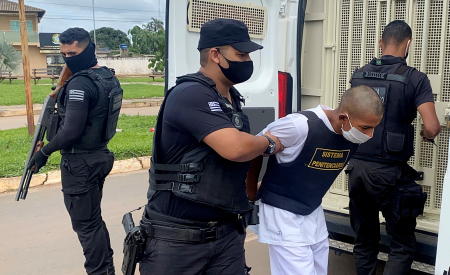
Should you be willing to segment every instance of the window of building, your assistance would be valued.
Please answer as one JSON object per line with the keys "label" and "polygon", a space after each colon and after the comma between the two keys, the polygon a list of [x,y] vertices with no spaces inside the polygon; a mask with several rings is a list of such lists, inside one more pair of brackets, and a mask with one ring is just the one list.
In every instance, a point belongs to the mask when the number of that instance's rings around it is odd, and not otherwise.
{"label": "window of building", "polygon": [[[20,21],[18,20],[10,20],[10,30],[15,31],[20,31]],[[31,20],[28,20],[26,21],[27,25],[27,30],[28,32],[32,32],[33,30],[33,25]]]}

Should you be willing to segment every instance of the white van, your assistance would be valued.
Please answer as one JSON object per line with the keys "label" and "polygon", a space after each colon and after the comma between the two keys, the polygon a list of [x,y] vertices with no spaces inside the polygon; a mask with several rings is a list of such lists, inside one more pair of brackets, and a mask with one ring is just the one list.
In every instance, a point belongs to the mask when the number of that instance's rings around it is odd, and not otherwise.
{"label": "white van", "polygon": [[[166,14],[167,50],[166,87],[174,86],[177,76],[196,71],[199,67],[199,56],[197,49],[200,26],[205,22],[215,18],[232,18],[244,21],[249,28],[251,38],[264,46],[263,50],[250,54],[255,63],[255,71],[250,81],[236,86],[246,99],[245,111],[250,115],[253,133],[260,131],[266,124],[289,113],[323,104],[335,107],[341,95],[349,86],[349,80],[353,71],[367,63],[375,56],[381,56],[378,42],[385,24],[395,19],[402,19],[409,23],[413,30],[413,41],[407,63],[428,74],[435,94],[437,112],[443,128],[436,140],[437,147],[423,141],[419,136],[422,125],[420,118],[415,121],[416,137],[415,141],[416,155],[411,158],[410,165],[423,173],[423,180],[419,182],[428,194],[424,216],[418,217],[417,234],[417,256],[412,268],[433,274],[436,257],[437,237],[445,173],[447,165],[450,129],[446,126],[450,111],[450,0],[236,0],[167,0]],[[348,181],[343,173],[334,184],[323,201],[332,245],[335,249],[351,253],[353,234],[348,217]],[[381,249],[386,252],[388,241],[384,226],[382,226]],[[387,255],[380,252],[379,258],[384,261]],[[447,257],[447,267],[450,262]]]}

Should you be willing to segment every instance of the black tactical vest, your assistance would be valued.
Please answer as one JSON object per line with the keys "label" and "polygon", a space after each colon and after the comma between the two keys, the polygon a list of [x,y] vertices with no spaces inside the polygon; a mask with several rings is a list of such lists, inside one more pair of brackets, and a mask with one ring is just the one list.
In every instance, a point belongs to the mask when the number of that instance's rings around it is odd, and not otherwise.
{"label": "black tactical vest", "polygon": [[303,148],[298,157],[293,161],[289,163],[279,163],[274,155],[269,158],[267,169],[263,179],[259,194],[262,202],[300,215],[308,215],[314,211],[321,203],[323,197],[356,150],[358,145],[347,141],[343,136],[331,131],[319,117],[313,111],[304,111],[299,113],[308,118],[308,135]]}
{"label": "black tactical vest", "polygon": [[[169,191],[178,197],[215,207],[234,213],[245,213],[252,209],[247,198],[245,188],[245,177],[250,163],[233,162],[223,158],[203,142],[198,144],[194,149],[183,155],[180,163],[161,163],[158,156],[162,154],[159,144],[160,144],[163,114],[166,101],[174,86],[168,92],[159,112],[154,139],[152,162],[149,172],[149,181],[150,185],[148,197],[150,198],[157,191]],[[233,88],[231,94],[238,107],[234,109],[232,105],[218,93],[213,82],[200,74],[191,74],[177,78],[177,85],[186,82],[195,82],[210,88],[212,93],[216,94],[221,108],[239,131],[250,132],[248,117],[242,112],[240,105],[243,100],[242,96]]]}
{"label": "black tactical vest", "polygon": [[409,78],[411,74],[415,69],[406,65],[405,59],[397,58],[393,60],[377,59],[375,58],[368,64],[354,73],[351,80],[352,87],[360,85],[366,85],[372,87],[380,96],[384,104],[385,110],[383,119],[379,125],[375,128],[373,138],[367,142],[360,145],[354,157],[371,161],[386,162],[406,162],[414,153],[414,129],[411,122],[415,119],[417,113],[413,96],[414,93],[407,91],[408,87]]}
{"label": "black tactical vest", "polygon": [[114,136],[121,108],[123,93],[119,82],[115,76],[113,71],[106,67],[102,67],[97,69],[90,69],[81,71],[75,74],[67,80],[58,95],[57,102],[57,114],[52,119],[52,125],[48,131],[47,138],[50,141],[61,127],[63,126],[68,97],[67,87],[71,80],[77,77],[84,77],[87,81],[91,81],[97,86],[97,96],[96,101],[91,103],[86,124],[86,127],[81,136],[75,144],[68,150],[73,150],[73,152],[91,150],[101,149],[105,148],[109,140]]}

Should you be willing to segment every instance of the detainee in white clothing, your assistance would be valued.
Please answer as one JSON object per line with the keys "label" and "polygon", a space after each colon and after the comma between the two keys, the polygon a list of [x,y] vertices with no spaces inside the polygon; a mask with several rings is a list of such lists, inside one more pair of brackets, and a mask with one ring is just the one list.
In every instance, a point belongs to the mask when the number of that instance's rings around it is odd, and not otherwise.
{"label": "detainee in white clothing", "polygon": [[[260,202],[259,215],[260,223],[258,227],[258,233],[259,241],[263,243],[269,244],[270,263],[272,275],[303,275],[316,275],[327,274],[329,246],[328,241],[328,233],[323,210],[320,206],[307,216],[298,215],[282,209]],[[276,155],[278,163],[289,163],[296,159],[302,150],[308,134],[308,127],[307,118],[299,113],[291,114],[268,125],[260,134],[268,132],[279,138],[280,142],[285,146],[284,150]],[[325,124],[332,131],[334,131],[323,109],[332,110],[329,107],[321,105],[309,110],[314,112]]]}
{"label": "detainee in white clothing", "polygon": [[[272,275],[327,275],[329,250],[328,235],[323,209],[320,204],[305,215],[298,214],[281,208],[259,201],[259,225],[255,227],[260,242],[268,244],[271,270]],[[357,110],[348,112],[346,105],[334,110],[326,106],[321,105],[309,110],[315,114],[323,123],[332,135],[344,135],[345,139],[339,138],[350,144],[359,143],[370,139],[374,128],[381,121],[383,110],[381,100],[371,88],[363,86],[361,93],[367,96],[365,100],[359,96],[355,96],[356,91],[345,93],[348,98],[347,102],[363,101],[361,105],[376,104],[367,111],[374,110],[368,119],[360,119],[361,115],[357,118],[355,114]],[[269,132],[277,137],[284,146],[284,150],[275,155],[276,163],[288,165],[295,162],[302,152],[308,137],[309,130],[308,119],[304,114],[294,113],[273,122],[266,127],[259,135]],[[260,169],[261,159],[253,162],[247,180],[247,192],[250,199],[254,199],[257,179]],[[360,132],[351,138],[348,132],[355,134],[355,130]],[[317,177],[317,181],[321,181],[321,177]],[[266,176],[270,172],[266,170]]]}

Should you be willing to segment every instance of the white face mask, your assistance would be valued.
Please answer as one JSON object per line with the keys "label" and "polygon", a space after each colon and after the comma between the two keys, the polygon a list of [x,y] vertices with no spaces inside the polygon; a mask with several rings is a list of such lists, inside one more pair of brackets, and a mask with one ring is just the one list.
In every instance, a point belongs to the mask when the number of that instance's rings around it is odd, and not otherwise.
{"label": "white face mask", "polygon": [[353,143],[360,144],[364,143],[371,139],[371,137],[363,133],[354,127],[352,125],[349,118],[348,114],[346,114],[347,118],[349,119],[349,123],[351,127],[352,128],[348,131],[346,131],[343,129],[343,125],[341,128],[343,136],[345,139]]}

